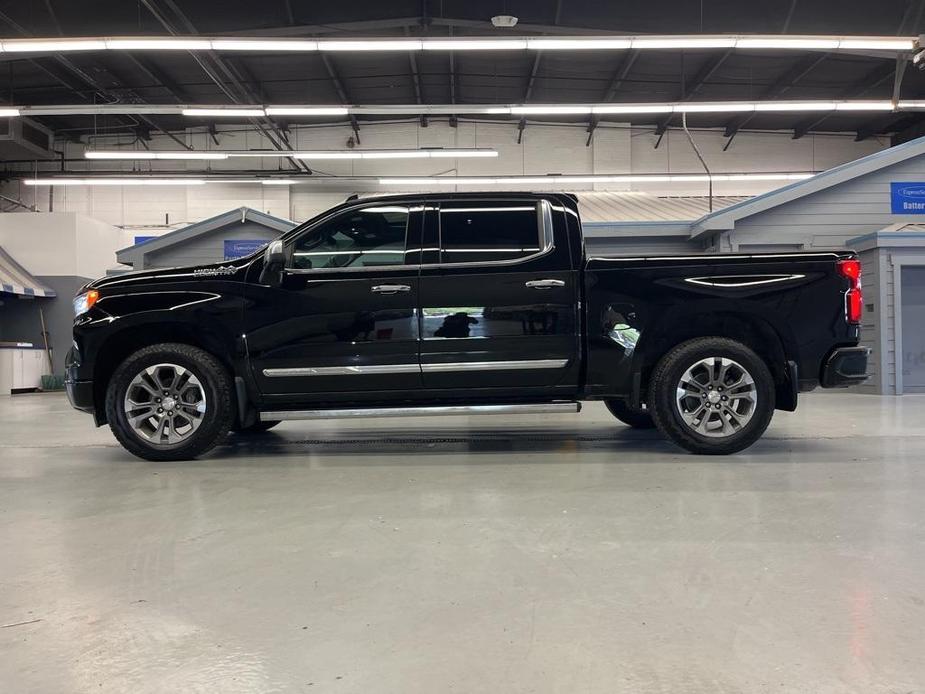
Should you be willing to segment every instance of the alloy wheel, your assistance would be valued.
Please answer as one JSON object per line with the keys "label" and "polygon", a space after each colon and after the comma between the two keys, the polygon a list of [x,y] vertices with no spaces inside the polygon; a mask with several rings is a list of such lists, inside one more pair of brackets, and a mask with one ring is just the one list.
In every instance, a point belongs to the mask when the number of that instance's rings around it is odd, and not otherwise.
{"label": "alloy wheel", "polygon": [[708,437],[719,438],[731,436],[744,428],[753,417],[758,402],[756,385],[753,377],[741,364],[727,357],[712,356],[699,360],[684,372],[677,387],[676,403],[681,419],[692,432]]}
{"label": "alloy wheel", "polygon": [[131,380],[124,397],[123,406],[127,422],[135,434],[148,443],[158,446],[168,446],[184,442],[198,429],[205,415],[207,403],[204,389],[199,379],[187,368],[172,363],[161,363],[144,368]]}

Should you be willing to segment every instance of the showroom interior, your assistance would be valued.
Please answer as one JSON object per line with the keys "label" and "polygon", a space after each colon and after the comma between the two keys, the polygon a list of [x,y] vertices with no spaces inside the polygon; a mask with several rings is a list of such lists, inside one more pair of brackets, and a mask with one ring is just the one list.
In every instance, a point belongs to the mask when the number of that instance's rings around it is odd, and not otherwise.
{"label": "showroom interior", "polygon": [[[925,0],[779,0],[759,4],[717,0],[610,3],[587,0],[354,0],[342,6],[292,0],[253,3],[197,0],[3,0],[0,7],[0,556],[0,692],[918,692],[925,678],[925,199]],[[709,437],[752,437],[726,455],[692,454],[670,431],[689,414],[682,391],[697,369],[668,383],[689,342],[742,339],[730,353],[756,396]],[[400,225],[400,243],[357,252],[374,226],[305,244],[343,217],[363,225],[374,215],[383,239]],[[833,367],[839,349],[866,356],[865,379]],[[470,294],[427,305],[426,287],[447,291],[454,276]],[[753,330],[744,315],[758,308],[786,322],[778,343],[772,317]],[[681,326],[678,340],[657,336],[648,316]],[[537,248],[507,246],[524,218]],[[124,439],[162,435],[149,455]],[[352,287],[380,274],[361,301],[355,308]],[[455,233],[469,262],[447,263]],[[169,453],[205,435],[211,439],[185,456]],[[511,267],[530,261],[545,274],[522,276]],[[159,393],[167,354],[176,379]],[[554,298],[562,287],[573,292],[568,314]],[[703,401],[724,407],[714,379]],[[486,211],[511,220],[483,230]],[[513,253],[480,265],[478,252]],[[597,310],[614,283],[624,292]]]}

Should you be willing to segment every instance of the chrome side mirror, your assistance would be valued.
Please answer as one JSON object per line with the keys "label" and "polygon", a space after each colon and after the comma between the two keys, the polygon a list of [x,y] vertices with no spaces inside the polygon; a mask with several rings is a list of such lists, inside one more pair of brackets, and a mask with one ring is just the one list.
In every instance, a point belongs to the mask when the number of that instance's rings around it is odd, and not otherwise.
{"label": "chrome side mirror", "polygon": [[267,284],[271,286],[279,286],[282,281],[282,272],[285,266],[286,260],[286,255],[282,240],[274,240],[268,244],[264,252],[263,261],[263,266],[259,280],[261,284]]}

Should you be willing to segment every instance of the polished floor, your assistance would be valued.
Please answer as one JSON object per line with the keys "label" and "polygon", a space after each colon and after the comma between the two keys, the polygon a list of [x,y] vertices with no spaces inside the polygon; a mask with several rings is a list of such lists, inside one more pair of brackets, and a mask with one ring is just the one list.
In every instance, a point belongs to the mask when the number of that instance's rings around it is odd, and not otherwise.
{"label": "polished floor", "polygon": [[807,395],[798,414],[778,413],[766,437],[743,455],[717,459],[683,454],[651,433],[626,430],[595,404],[579,415],[287,423],[256,441],[237,439],[198,462],[154,464],[132,458],[57,395],[0,397],[0,692],[27,692],[330,692],[359,694],[701,692],[907,693],[925,690],[925,395],[894,398],[824,393]]}

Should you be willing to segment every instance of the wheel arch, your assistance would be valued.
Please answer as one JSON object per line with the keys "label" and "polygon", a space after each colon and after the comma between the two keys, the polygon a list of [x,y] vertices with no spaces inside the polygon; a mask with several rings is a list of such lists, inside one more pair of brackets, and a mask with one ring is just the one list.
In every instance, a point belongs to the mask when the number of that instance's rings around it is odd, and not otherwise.
{"label": "wheel arch", "polygon": [[107,423],[105,408],[106,391],[113,374],[120,364],[130,355],[139,349],[162,343],[178,343],[197,347],[211,354],[234,376],[235,372],[234,357],[227,340],[216,331],[197,323],[179,320],[150,320],[134,322],[123,326],[109,335],[96,351],[93,373],[94,395],[94,415],[98,426]]}
{"label": "wheel arch", "polygon": [[661,358],[676,346],[691,339],[706,337],[723,337],[742,343],[756,353],[767,365],[774,379],[777,409],[792,411],[796,408],[796,397],[797,389],[791,364],[797,361],[797,348],[791,332],[784,326],[775,325],[769,320],[750,312],[728,310],[718,311],[702,309],[686,312],[682,315],[668,313],[658,323],[644,331],[637,349],[635,370],[640,376],[637,380],[639,390],[638,401],[644,401],[647,397],[647,388],[653,371]]}

